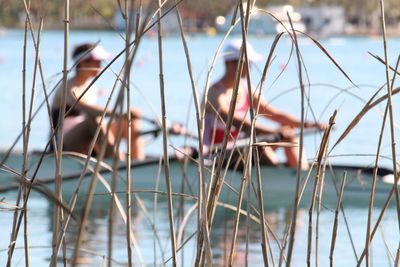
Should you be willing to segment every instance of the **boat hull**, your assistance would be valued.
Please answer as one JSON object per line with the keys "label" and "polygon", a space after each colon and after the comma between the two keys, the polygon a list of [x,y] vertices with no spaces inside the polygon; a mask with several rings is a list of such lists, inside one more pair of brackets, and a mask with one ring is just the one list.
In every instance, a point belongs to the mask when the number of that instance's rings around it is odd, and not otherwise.
{"label": "boat hull", "polygon": [[[369,203],[372,180],[371,169],[364,171],[354,167],[335,166],[331,168],[327,167],[325,174],[318,177],[318,183],[315,182],[317,178],[315,169],[311,173],[305,172],[300,173],[301,185],[301,198],[298,204],[302,207],[309,207],[313,198],[315,184],[320,185],[323,180],[322,204],[333,209],[336,205],[341,181],[345,170],[347,171],[347,178],[343,198],[343,206],[354,206],[367,207]],[[113,163],[105,161],[98,176],[93,176],[90,171],[81,176],[85,159],[69,155],[63,157],[61,173],[63,178],[63,184],[62,188],[64,199],[70,199],[79,186],[78,195],[80,199],[86,199],[91,182],[95,178],[96,184],[94,192],[96,199],[109,198],[111,190],[116,192],[122,197],[127,188],[126,166],[121,163],[119,167],[118,173],[107,170],[107,166]],[[266,209],[287,208],[295,202],[297,175],[295,170],[284,167],[261,166],[260,172],[262,196]],[[131,190],[143,199],[153,199],[156,194],[159,200],[166,199],[166,183],[164,166],[159,159],[154,158],[145,161],[132,163],[131,172]],[[243,193],[243,206],[249,203],[257,207],[259,203],[256,192],[258,191],[258,177],[253,166],[251,175],[244,175],[243,170],[223,170],[222,175],[218,178],[224,181],[218,201],[236,206],[239,200],[239,193],[244,182]],[[199,174],[198,165],[192,162],[186,164],[172,157],[170,163],[170,178],[172,191],[175,195],[174,199],[183,197],[194,202],[198,195]],[[54,181],[56,161],[53,155],[46,155],[38,169],[37,165],[40,159],[40,154],[30,154],[28,158],[28,169],[27,176],[29,180],[37,173],[34,179],[35,189],[48,192],[54,192]],[[22,155],[15,153],[10,155],[1,168],[0,173],[0,193],[9,190],[18,189],[20,176],[4,169],[10,168],[20,174],[22,163]],[[385,202],[393,185],[389,183],[385,183],[378,177],[376,185],[375,206],[382,206]],[[203,170],[205,187],[209,189],[209,185],[216,178],[211,165]],[[113,176],[116,177],[115,190],[111,189]],[[91,170],[97,166],[94,160],[90,165]],[[4,154],[0,154],[0,158],[4,158]]]}

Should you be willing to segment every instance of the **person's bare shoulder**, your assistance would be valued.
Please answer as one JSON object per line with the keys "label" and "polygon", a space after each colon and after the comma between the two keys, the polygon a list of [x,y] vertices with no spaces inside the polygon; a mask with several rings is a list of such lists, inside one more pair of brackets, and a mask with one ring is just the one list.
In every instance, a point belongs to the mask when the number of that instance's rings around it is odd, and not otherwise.
{"label": "person's bare shoulder", "polygon": [[220,100],[223,96],[224,91],[215,84],[208,89],[207,96],[207,105],[211,105],[210,104],[216,108],[219,106]]}

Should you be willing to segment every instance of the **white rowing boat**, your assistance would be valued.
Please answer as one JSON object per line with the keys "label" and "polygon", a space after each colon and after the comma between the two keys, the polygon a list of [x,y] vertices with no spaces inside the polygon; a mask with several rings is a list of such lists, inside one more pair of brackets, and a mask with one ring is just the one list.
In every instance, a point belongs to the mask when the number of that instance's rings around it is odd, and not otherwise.
{"label": "white rowing boat", "polygon": [[[365,168],[353,166],[327,166],[324,181],[322,201],[324,205],[332,207],[336,205],[338,192],[344,171],[347,170],[347,179],[343,199],[343,205],[364,207],[368,206],[372,181],[373,168]],[[295,197],[296,177],[296,171],[286,167],[261,166],[261,173],[264,204],[268,208],[287,207],[292,204]],[[166,192],[165,179],[163,166],[158,158],[150,158],[143,161],[134,161],[131,166],[132,191],[139,192],[143,197],[154,198],[154,192]],[[188,196],[197,197],[198,191],[198,164],[192,161],[185,165],[175,157],[170,158],[170,174],[173,193],[184,194]],[[29,180],[34,176],[34,189],[40,190],[45,187],[54,191],[55,158],[53,154],[48,154],[44,157],[41,166],[37,168],[41,153],[31,153],[28,157],[28,169],[27,176]],[[64,199],[71,197],[76,188],[83,169],[84,159],[76,156],[72,153],[63,156],[62,166],[63,188]],[[22,153],[11,153],[0,167],[0,192],[17,189],[20,185],[20,173],[22,162]],[[219,200],[221,202],[237,203],[237,196],[242,182],[243,170],[228,170]],[[378,173],[378,178],[376,186],[375,205],[383,205],[393,186],[393,182],[383,181],[382,177],[390,173],[389,169],[379,168]],[[302,192],[300,206],[308,207],[312,198],[312,194],[315,181],[315,170],[310,173],[306,172],[301,172]],[[100,168],[99,181],[96,186],[96,193],[100,195],[110,193],[112,172],[104,165]],[[126,188],[126,165],[120,163],[116,191],[123,192]],[[251,183],[249,200],[256,206],[257,178],[254,171],[248,179]],[[86,195],[92,175],[89,170],[83,177],[79,195],[82,197]],[[210,179],[215,179],[209,166],[205,171],[205,180],[208,186]],[[246,203],[248,189],[246,189],[244,198]],[[0,159],[4,159],[4,153],[0,153]],[[91,168],[95,167],[95,162],[91,162]]]}

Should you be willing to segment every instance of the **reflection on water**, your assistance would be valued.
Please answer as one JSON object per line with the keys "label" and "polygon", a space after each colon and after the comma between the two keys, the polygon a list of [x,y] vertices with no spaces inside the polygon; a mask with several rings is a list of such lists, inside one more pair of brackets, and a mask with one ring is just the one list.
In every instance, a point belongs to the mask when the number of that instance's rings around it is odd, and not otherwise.
{"label": "reflection on water", "polygon": [[[138,246],[133,251],[133,260],[136,266],[142,264],[161,266],[166,262],[169,266],[171,258],[167,205],[164,199],[158,199],[155,214],[153,209],[154,201],[147,195],[143,195],[138,203],[138,198],[134,198],[132,216],[132,231]],[[95,196],[79,258],[80,266],[100,266],[103,262],[107,262],[108,249],[109,197]],[[31,248],[31,266],[45,266],[49,263],[51,252],[50,248],[53,216],[53,205],[41,196],[35,193],[31,198],[29,206],[29,241]],[[250,266],[263,266],[263,260],[261,248],[261,233],[260,226],[255,220],[247,220],[245,216],[241,216],[238,231],[233,261],[235,266],[244,266],[246,262]],[[234,211],[219,207],[216,213],[211,235],[211,242],[213,250],[213,265],[218,266],[226,266],[230,257],[235,215]],[[395,210],[389,209],[384,217],[382,227],[373,242],[372,258],[373,262],[387,265],[388,261],[385,243],[390,248],[395,248],[399,238],[398,233],[393,234],[391,229],[395,229],[397,223]],[[292,214],[283,208],[275,211],[267,212],[266,217],[270,231],[268,235],[269,249],[273,251],[274,259],[269,257],[269,261],[279,263],[280,251],[279,247],[284,244],[287,222]],[[112,233],[112,261],[114,266],[123,266],[127,264],[127,248],[126,225],[117,209],[112,217],[113,224]],[[323,209],[320,218],[319,247],[319,260],[322,265],[329,264],[329,256],[334,214],[332,210]],[[361,254],[365,241],[366,209],[347,209],[346,214],[357,255]],[[298,214],[298,220],[293,260],[294,266],[306,262],[308,218],[308,210],[300,210]],[[338,239],[335,253],[340,256],[335,259],[337,266],[354,265],[356,261],[344,221],[343,215],[339,219]],[[12,218],[12,212],[3,213],[0,217],[1,232],[0,237],[0,265],[4,265],[7,258],[7,249]],[[195,257],[196,236],[189,240],[178,254],[179,263],[183,266],[191,266]],[[65,238],[67,256],[68,260],[73,254],[79,222],[72,220],[67,230]],[[186,225],[183,240],[187,239],[197,230],[196,213],[194,212]],[[14,258],[14,264],[23,262],[24,252],[22,248],[23,235],[21,231],[18,240]],[[179,222],[178,216],[184,216],[194,204],[186,201],[183,210],[179,211],[178,200],[175,200],[175,219]],[[4,201],[13,203],[15,193],[8,193],[4,196]],[[175,229],[177,233],[181,230],[178,223]],[[61,262],[62,252],[58,258]],[[376,209],[374,217],[379,213]],[[82,211],[76,210],[77,215]]]}

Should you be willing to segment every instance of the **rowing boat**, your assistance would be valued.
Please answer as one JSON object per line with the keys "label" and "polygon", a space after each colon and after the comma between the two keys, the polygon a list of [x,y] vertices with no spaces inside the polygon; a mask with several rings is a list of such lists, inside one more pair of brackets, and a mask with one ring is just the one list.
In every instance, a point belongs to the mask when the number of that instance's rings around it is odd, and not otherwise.
{"label": "rowing boat", "polygon": [[[342,205],[368,207],[373,174],[373,168],[350,166],[327,166],[324,176],[322,202],[325,206],[335,207],[338,197],[337,197],[344,171],[348,172],[347,176]],[[296,170],[282,166],[262,166],[260,173],[262,184],[263,199],[266,208],[273,209],[281,207],[287,207],[292,204],[295,198],[296,178]],[[153,198],[156,192],[166,192],[165,178],[162,160],[156,157],[152,157],[142,161],[133,161],[130,167],[131,173],[132,191],[137,192],[143,197]],[[198,196],[198,164],[194,161],[185,162],[175,157],[171,157],[169,161],[172,192],[193,200]],[[79,192],[80,197],[86,196],[90,181],[93,176],[89,170],[83,176],[82,174],[85,159],[74,153],[65,153],[62,160],[63,194],[66,199],[71,197],[77,187],[79,179],[82,175],[82,181]],[[56,161],[53,154],[46,154],[38,168],[41,153],[29,153],[27,167],[27,174],[28,182],[34,176],[34,189],[46,188],[54,192],[55,172]],[[20,185],[20,177],[23,153],[11,153],[0,167],[0,193],[17,189]],[[220,202],[236,204],[238,200],[238,193],[241,187],[243,175],[243,169],[231,170],[224,172],[224,182],[219,199]],[[381,177],[388,177],[392,171],[384,168],[379,168],[376,186],[375,205],[383,205],[393,185],[391,181],[386,181]],[[316,175],[316,171],[301,173],[301,198],[299,206],[308,207],[312,198]],[[99,174],[95,192],[98,196],[109,195],[113,173],[107,166],[113,163],[107,160],[99,170]],[[254,168],[247,180],[250,185],[249,189],[244,190],[244,204],[248,200],[256,206],[257,178]],[[120,162],[118,170],[116,191],[123,193],[126,189],[126,174],[127,166]],[[204,172],[204,178],[207,189],[211,179],[215,179],[212,166],[207,166]],[[89,169],[93,169],[97,162],[93,159]],[[4,153],[0,153],[0,160],[5,158]],[[164,193],[160,198],[166,197]]]}

